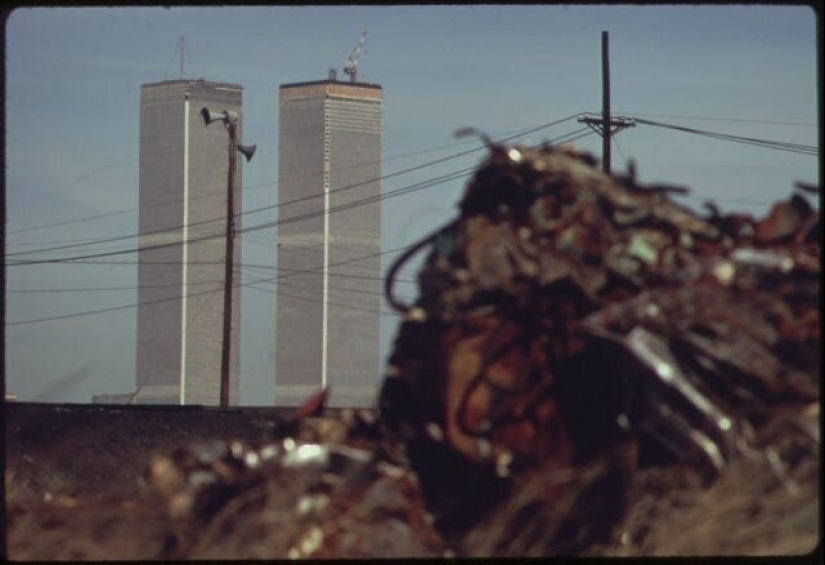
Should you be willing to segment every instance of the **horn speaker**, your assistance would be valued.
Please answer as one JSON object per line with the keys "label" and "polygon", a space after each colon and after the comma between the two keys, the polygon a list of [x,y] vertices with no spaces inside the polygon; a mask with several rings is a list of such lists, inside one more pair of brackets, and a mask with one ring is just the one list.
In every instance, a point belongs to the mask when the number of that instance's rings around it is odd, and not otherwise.
{"label": "horn speaker", "polygon": [[256,150],[257,145],[238,145],[236,149],[245,156],[247,163],[251,160]]}
{"label": "horn speaker", "polygon": [[230,110],[226,110],[218,112],[205,107],[200,111],[207,126],[214,121],[226,121],[235,122],[238,120],[238,116],[237,112]]}
{"label": "horn speaker", "polygon": [[225,112],[217,112],[205,107],[201,111],[204,120],[207,125],[214,121],[221,121],[225,120],[227,116]]}

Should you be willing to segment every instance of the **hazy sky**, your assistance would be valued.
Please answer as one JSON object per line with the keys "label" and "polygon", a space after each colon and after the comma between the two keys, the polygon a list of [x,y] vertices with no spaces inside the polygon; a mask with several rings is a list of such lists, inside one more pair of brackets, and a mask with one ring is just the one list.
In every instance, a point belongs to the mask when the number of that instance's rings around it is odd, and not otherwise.
{"label": "hazy sky", "polygon": [[[7,296],[7,390],[26,400],[89,402],[93,394],[130,392],[134,390],[136,309],[137,256],[121,254],[102,264],[9,265],[15,261],[136,247],[135,238],[38,255],[11,255],[61,244],[131,235],[137,233],[139,85],[180,77],[179,38],[185,36],[184,76],[244,85],[244,144],[258,144],[258,154],[244,169],[244,212],[277,203],[277,91],[282,83],[325,79],[331,66],[341,69],[363,30],[368,36],[359,67],[363,78],[384,88],[384,175],[479,146],[475,140],[455,142],[452,131],[470,125],[494,135],[510,134],[582,113],[601,111],[601,31],[609,31],[613,113],[717,132],[814,146],[818,144],[816,15],[810,8],[783,6],[622,7],[537,6],[416,6],[19,9],[6,20]],[[789,194],[795,180],[819,181],[818,157],[713,139],[646,125],[620,132],[613,153],[614,170],[623,170],[626,158],[635,158],[642,181],[664,181],[692,187],[691,206],[713,198],[725,209],[763,214],[772,202]],[[241,398],[244,405],[270,405],[274,392],[274,294],[245,288],[242,299]],[[452,216],[463,185],[463,178],[383,202],[383,249],[389,250],[408,244]],[[275,228],[244,235],[243,263],[265,267],[243,272],[247,276],[275,273]],[[384,193],[476,164],[482,152],[384,180]],[[525,143],[561,139],[583,127],[574,118],[524,138]],[[397,317],[382,315],[382,365],[395,336]],[[244,226],[275,221],[275,209],[245,215]],[[593,133],[575,142],[600,156],[601,139]],[[29,323],[21,322],[124,306],[111,312]],[[415,289],[408,284],[400,291],[410,297]]]}

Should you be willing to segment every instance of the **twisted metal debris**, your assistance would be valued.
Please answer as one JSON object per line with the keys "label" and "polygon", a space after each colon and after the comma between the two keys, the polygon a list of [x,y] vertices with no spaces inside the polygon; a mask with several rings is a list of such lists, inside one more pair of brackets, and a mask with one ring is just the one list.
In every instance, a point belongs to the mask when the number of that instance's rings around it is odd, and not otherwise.
{"label": "twisted metal debris", "polygon": [[[703,216],[677,203],[671,195],[688,192],[681,187],[638,184],[633,167],[627,176],[610,176],[597,169],[594,157],[565,147],[505,147],[488,141],[489,155],[468,185],[459,206],[459,216],[415,245],[390,268],[386,286],[387,301],[404,315],[380,398],[382,419],[407,446],[435,512],[445,524],[456,520],[462,502],[445,500],[463,487],[459,476],[452,487],[443,487],[445,475],[433,461],[447,454],[502,478],[533,469],[552,472],[586,463],[625,439],[642,448],[626,470],[655,458],[688,463],[712,479],[737,455],[771,456],[755,448],[757,434],[781,408],[786,415],[818,408],[821,361],[819,321],[821,220],[819,215],[799,193],[775,204],[765,218],[722,213],[711,203]],[[414,304],[403,304],[393,295],[393,278],[405,262],[420,251],[429,251],[419,275],[420,296]],[[808,444],[818,446],[819,436],[808,434]]]}
{"label": "twisted metal debris", "polygon": [[[176,541],[168,557],[221,557],[210,544],[216,544],[231,557],[306,558],[400,556],[439,556],[447,549],[432,527],[432,517],[426,512],[414,473],[389,462],[370,440],[372,423],[355,412],[343,420],[331,420],[307,415],[318,397],[310,400],[287,430],[293,433],[278,440],[253,443],[239,440],[212,440],[181,447],[170,453],[155,453],[143,476],[147,491],[158,498],[173,527]],[[230,529],[241,532],[229,545],[223,537]],[[278,528],[277,535],[264,536],[254,533]]]}

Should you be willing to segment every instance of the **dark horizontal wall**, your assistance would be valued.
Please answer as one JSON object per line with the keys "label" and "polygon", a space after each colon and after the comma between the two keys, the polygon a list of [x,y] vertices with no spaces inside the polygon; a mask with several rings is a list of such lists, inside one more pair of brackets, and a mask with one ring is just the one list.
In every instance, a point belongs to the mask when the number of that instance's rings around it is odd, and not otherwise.
{"label": "dark horizontal wall", "polygon": [[5,425],[5,466],[8,488],[15,489],[6,493],[41,495],[46,492],[91,496],[131,496],[137,493],[140,478],[153,452],[167,452],[190,443],[208,439],[239,439],[252,442],[268,441],[276,423],[291,415],[291,410],[271,408],[227,408],[192,406],[92,405],[25,403],[11,402],[3,405]]}

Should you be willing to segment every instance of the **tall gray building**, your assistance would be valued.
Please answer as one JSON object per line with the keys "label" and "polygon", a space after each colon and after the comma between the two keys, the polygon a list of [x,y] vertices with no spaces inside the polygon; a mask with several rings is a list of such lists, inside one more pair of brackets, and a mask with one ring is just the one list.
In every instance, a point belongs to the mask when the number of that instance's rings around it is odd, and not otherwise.
{"label": "tall gray building", "polygon": [[[217,111],[230,110],[238,113],[237,140],[242,140],[242,89],[240,85],[209,82],[201,80],[174,80],[142,85],[141,89],[139,169],[139,242],[136,382],[138,403],[157,403],[214,405],[219,404],[223,322],[223,298],[229,152],[229,134],[221,121],[206,125],[201,115],[202,108],[208,107]],[[240,290],[236,285],[233,291],[229,398],[230,404],[237,404],[239,395],[239,372]],[[241,161],[238,157],[234,177],[234,208],[241,211]],[[241,242],[236,237],[233,249],[235,265],[241,262]],[[236,217],[236,229],[240,228],[240,217]]]}
{"label": "tall gray building", "polygon": [[330,386],[330,406],[371,406],[377,393],[379,371],[381,202],[382,89],[379,85],[331,80],[281,85],[279,93],[279,190],[276,376],[275,405],[296,406],[324,385]]}

